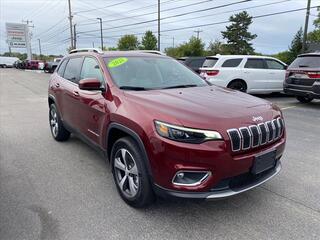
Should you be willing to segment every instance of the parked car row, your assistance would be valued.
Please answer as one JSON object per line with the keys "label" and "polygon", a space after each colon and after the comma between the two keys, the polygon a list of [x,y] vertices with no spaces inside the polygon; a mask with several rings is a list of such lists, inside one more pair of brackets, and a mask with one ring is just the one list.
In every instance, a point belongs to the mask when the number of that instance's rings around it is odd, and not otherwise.
{"label": "parked car row", "polygon": [[186,65],[194,71],[200,74],[200,76],[209,82],[216,85],[233,89],[252,94],[261,94],[278,92],[282,92],[296,96],[299,101],[305,103],[312,101],[315,98],[320,98],[320,52],[299,55],[295,61],[288,67],[285,63],[273,57],[244,55],[220,55],[205,57],[193,57],[179,58],[178,61]]}
{"label": "parked car row", "polygon": [[[217,55],[208,57],[188,58],[184,59],[183,63],[198,73],[206,80],[213,84],[253,94],[280,92],[283,92],[283,82],[285,78],[287,65],[281,61],[275,58],[263,56],[243,55]],[[179,61],[183,61],[180,57]]]}

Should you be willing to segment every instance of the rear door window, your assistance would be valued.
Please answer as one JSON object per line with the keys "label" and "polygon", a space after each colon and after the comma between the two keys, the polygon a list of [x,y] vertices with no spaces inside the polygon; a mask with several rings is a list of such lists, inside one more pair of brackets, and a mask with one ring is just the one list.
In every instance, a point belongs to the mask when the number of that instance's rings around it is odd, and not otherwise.
{"label": "rear door window", "polygon": [[266,62],[268,69],[283,70],[285,69],[285,66],[279,62],[275,60],[271,59],[266,59]]}
{"label": "rear door window", "polygon": [[318,55],[312,55],[308,56],[303,56],[296,58],[290,66],[290,68],[320,68],[320,56]]}
{"label": "rear door window", "polygon": [[240,64],[242,60],[242,58],[239,58],[235,59],[229,59],[225,60],[221,67],[238,67]]}
{"label": "rear door window", "polygon": [[209,68],[214,67],[218,60],[218,58],[206,58],[206,60],[204,62],[202,67],[207,67]]}
{"label": "rear door window", "polygon": [[66,68],[64,74],[64,78],[75,83],[78,83],[80,78],[80,71],[82,64],[83,58],[81,57],[77,57],[75,58],[71,58],[68,62],[66,66]]}
{"label": "rear door window", "polygon": [[63,61],[60,65],[57,72],[59,76],[63,77],[66,65],[68,61],[67,59]]}
{"label": "rear door window", "polygon": [[249,58],[246,63],[245,66],[245,68],[258,69],[265,69],[266,67],[264,61],[264,59],[251,58],[251,59]]}

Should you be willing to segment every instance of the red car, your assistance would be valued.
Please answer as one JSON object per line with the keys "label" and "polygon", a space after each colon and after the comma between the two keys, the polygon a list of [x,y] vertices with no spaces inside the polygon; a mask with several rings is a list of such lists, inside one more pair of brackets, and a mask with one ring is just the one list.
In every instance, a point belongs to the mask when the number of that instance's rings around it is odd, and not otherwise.
{"label": "red car", "polygon": [[66,56],[60,63],[49,83],[49,118],[52,135],[58,141],[66,141],[72,132],[103,153],[110,164],[119,194],[130,206],[143,207],[153,202],[156,196],[201,199],[211,199],[228,197],[251,189],[267,181],[277,174],[281,168],[280,159],[284,152],[286,137],[283,115],[277,106],[264,100],[233,90],[212,86],[182,64],[175,60],[165,56],[145,53],[115,52],[105,53],[94,51],[80,50]]}
{"label": "red car", "polygon": [[44,66],[44,62],[39,60],[28,60],[26,64],[26,69],[34,70],[38,70],[43,68]]}

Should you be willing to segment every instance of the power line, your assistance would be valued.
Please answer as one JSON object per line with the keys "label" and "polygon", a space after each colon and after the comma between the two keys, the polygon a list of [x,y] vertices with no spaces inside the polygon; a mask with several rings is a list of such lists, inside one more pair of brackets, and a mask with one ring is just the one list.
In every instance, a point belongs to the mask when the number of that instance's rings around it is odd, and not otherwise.
{"label": "power line", "polygon": [[[204,1],[193,3],[181,6],[171,8],[167,9],[164,9],[160,11],[161,13],[170,11],[174,10],[188,7],[198,5],[209,2],[211,2],[214,0],[204,0]],[[138,15],[128,16],[131,18],[140,17],[150,15],[157,14],[158,12],[159,11],[155,11],[153,12],[140,14]],[[124,17],[120,18],[108,20],[104,21],[109,23],[111,22],[123,20],[128,19],[128,17]],[[87,25],[92,25],[92,23],[88,23],[86,24],[82,24],[82,26]],[[248,1],[252,1],[250,0],[245,0]],[[233,5],[233,3],[229,4],[232,5]],[[162,3],[161,4],[162,6]]]}
{"label": "power line", "polygon": [[113,4],[102,7],[99,7],[92,9],[85,10],[73,12],[76,14],[77,13],[89,12],[103,9],[116,6],[127,3],[128,2],[133,1],[131,0],[128,0],[118,3]]}
{"label": "power line", "polygon": [[[197,10],[192,11],[174,15],[162,18],[159,20],[163,20],[178,17],[191,14],[196,13],[207,11],[220,8],[226,7],[234,5],[248,2],[253,0],[244,0],[236,2],[233,3],[225,4],[213,7]],[[152,22],[158,21],[158,19],[154,19],[150,20],[134,23],[117,26],[103,29],[104,30],[108,30],[115,29],[128,26],[132,26],[139,25]],[[91,30],[87,31],[82,31],[86,33],[91,32],[95,32],[98,30]],[[78,32],[81,33],[83,32]]]}

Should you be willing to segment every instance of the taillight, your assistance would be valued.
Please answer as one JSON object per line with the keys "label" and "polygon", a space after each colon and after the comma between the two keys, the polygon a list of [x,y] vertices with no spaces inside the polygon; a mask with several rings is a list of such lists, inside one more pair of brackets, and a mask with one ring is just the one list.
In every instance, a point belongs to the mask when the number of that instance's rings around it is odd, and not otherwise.
{"label": "taillight", "polygon": [[317,79],[320,78],[320,72],[307,72],[308,77],[313,79]]}
{"label": "taillight", "polygon": [[291,72],[287,70],[286,73],[285,78],[287,79],[289,77],[290,73]]}
{"label": "taillight", "polygon": [[218,75],[219,71],[220,70],[205,70],[201,71],[201,76],[211,76],[209,77],[214,76]]}

